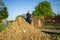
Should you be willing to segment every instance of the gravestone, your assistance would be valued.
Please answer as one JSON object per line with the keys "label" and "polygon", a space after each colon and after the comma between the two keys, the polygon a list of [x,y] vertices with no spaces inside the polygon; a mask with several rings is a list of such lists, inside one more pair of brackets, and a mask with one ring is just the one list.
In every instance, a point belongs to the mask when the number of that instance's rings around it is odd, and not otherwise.
{"label": "gravestone", "polygon": [[41,28],[43,26],[40,18],[34,17],[33,17],[31,22],[31,26],[32,25],[37,28]]}
{"label": "gravestone", "polygon": [[4,26],[8,25],[8,23],[7,19],[3,19],[2,21],[2,25],[4,25]]}

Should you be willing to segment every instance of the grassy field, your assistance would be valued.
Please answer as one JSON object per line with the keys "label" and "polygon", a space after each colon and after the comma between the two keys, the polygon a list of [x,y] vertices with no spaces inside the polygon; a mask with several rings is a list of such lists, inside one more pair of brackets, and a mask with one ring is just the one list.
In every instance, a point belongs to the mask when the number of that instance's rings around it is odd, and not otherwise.
{"label": "grassy field", "polygon": [[0,25],[0,32],[6,28],[7,26]]}
{"label": "grassy field", "polygon": [[[60,30],[60,24],[52,24],[54,25],[48,24],[50,25],[46,25],[41,28],[46,29],[55,29]],[[60,39],[60,34],[56,34],[46,33],[52,36],[53,37],[59,37]]]}
{"label": "grassy field", "polygon": [[50,25],[46,25],[41,28],[48,29],[55,29],[60,30],[60,24],[53,24],[55,25],[48,24]]}

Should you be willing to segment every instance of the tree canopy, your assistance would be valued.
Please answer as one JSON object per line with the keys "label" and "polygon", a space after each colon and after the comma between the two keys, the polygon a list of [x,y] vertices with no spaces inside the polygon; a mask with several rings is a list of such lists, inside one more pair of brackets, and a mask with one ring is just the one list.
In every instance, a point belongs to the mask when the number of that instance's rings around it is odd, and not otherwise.
{"label": "tree canopy", "polygon": [[4,9],[0,11],[0,19],[3,19],[8,17],[8,12],[6,7],[4,8],[2,8]]}
{"label": "tree canopy", "polygon": [[35,9],[32,14],[34,15],[32,16],[44,16],[45,17],[54,16],[54,14],[50,3],[46,1],[42,1],[44,2],[40,2],[35,8]]}
{"label": "tree canopy", "polygon": [[4,3],[3,0],[0,0],[0,21],[1,23],[2,19],[4,19],[8,17],[8,13],[7,8]]}

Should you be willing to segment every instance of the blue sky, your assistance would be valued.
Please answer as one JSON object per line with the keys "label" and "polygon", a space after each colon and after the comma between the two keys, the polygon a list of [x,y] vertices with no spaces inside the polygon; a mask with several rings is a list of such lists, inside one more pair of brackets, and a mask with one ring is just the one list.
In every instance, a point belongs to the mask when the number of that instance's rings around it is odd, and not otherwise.
{"label": "blue sky", "polygon": [[[9,15],[8,20],[14,20],[15,19],[17,15],[26,14],[29,9],[31,14],[32,12],[33,11],[35,6],[38,5],[39,1],[40,2],[44,0],[4,0],[5,5],[7,6]],[[48,0],[48,2],[50,2],[53,10],[56,14],[59,13],[60,13],[60,0]]]}

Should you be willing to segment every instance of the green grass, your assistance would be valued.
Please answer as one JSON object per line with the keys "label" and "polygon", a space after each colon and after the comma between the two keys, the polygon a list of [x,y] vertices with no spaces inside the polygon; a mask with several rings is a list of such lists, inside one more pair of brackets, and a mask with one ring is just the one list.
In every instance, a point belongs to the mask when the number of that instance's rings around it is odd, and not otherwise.
{"label": "green grass", "polygon": [[54,33],[56,34],[49,33],[45,33],[51,36],[52,37],[59,37],[60,39],[60,34]]}
{"label": "green grass", "polygon": [[59,37],[60,39],[60,34],[49,34],[54,37],[55,35],[55,37]]}
{"label": "green grass", "polygon": [[55,29],[60,30],[60,25],[55,25],[57,24],[52,25],[48,24],[50,25],[46,25],[41,28],[48,29]]}
{"label": "green grass", "polygon": [[[60,30],[60,24],[49,24],[42,27],[44,29],[55,29]],[[60,38],[60,34],[55,34],[47,33],[51,36],[55,36],[56,38],[56,36]]]}
{"label": "green grass", "polygon": [[0,25],[0,32],[6,28],[7,26]]}

